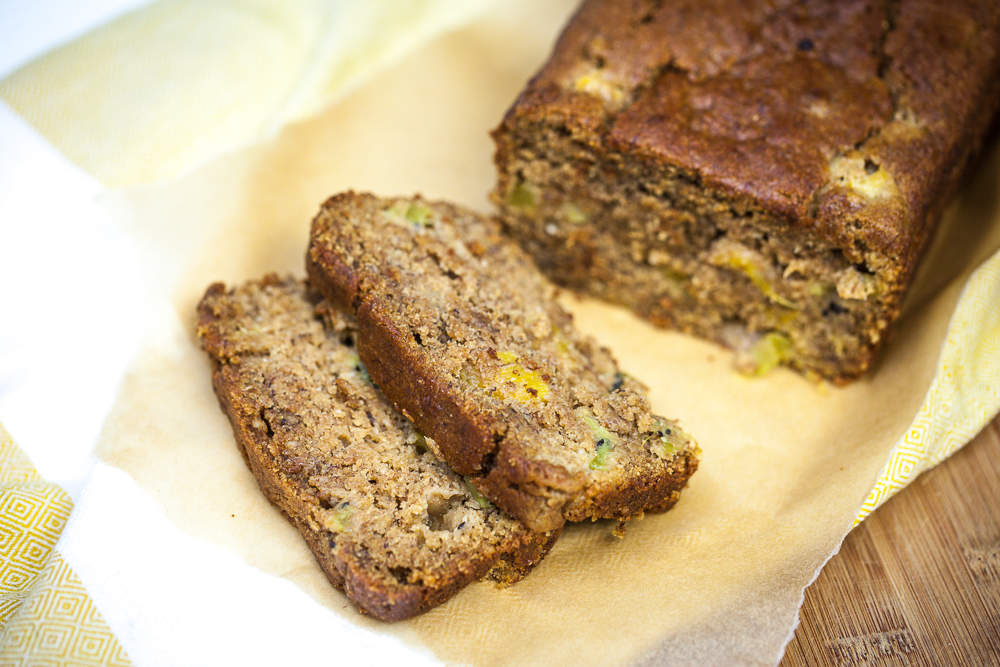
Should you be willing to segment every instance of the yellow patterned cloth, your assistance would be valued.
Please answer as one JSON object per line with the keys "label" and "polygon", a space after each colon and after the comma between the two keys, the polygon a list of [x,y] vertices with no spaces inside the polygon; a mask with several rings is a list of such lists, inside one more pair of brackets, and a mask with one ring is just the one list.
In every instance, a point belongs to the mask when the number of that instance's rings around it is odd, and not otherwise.
{"label": "yellow patterned cloth", "polygon": [[889,498],[910,483],[922,472],[937,465],[968,442],[990,421],[1000,408],[1000,389],[995,381],[1000,374],[1000,252],[974,271],[965,287],[950,323],[947,337],[943,345],[934,378],[921,407],[909,428],[894,448],[872,491],[861,507],[856,523],[860,522]]}
{"label": "yellow patterned cloth", "polygon": [[130,665],[128,657],[104,621],[82,583],[55,549],[55,545],[72,509],[73,503],[67,494],[56,485],[44,481],[4,428],[0,424],[0,667],[19,665],[83,666]]}

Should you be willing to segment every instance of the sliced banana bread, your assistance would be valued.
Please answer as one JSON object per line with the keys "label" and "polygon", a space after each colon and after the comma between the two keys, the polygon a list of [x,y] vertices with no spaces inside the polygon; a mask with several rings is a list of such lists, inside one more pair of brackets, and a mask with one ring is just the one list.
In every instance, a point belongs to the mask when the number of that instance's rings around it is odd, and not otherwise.
{"label": "sliced banana bread", "polygon": [[357,311],[359,353],[373,380],[403,413],[434,440],[436,453],[492,501],[539,532],[555,529],[565,522],[594,518],[623,519],[671,507],[697,465],[697,445],[673,422],[652,414],[641,383],[620,372],[608,351],[575,331],[570,315],[555,301],[555,291],[520,248],[502,235],[497,220],[447,203],[413,199],[386,199],[349,192],[328,199],[313,222],[307,265],[311,282],[333,302]]}
{"label": "sliced banana bread", "polygon": [[270,276],[235,289],[212,284],[198,307],[198,334],[214,365],[213,384],[223,408],[231,420],[237,442],[266,497],[282,509],[300,531],[329,579],[364,611],[384,620],[401,620],[441,603],[472,581],[489,576],[503,583],[515,582],[540,560],[555,540],[557,532],[537,533],[487,504],[429,450],[424,436],[388,404],[369,379],[357,356],[354,318],[328,306],[299,281]]}
{"label": "sliced banana bread", "polygon": [[707,337],[742,351],[748,369],[761,372],[777,361],[840,383],[863,374],[890,331],[921,255],[962,172],[977,150],[1000,101],[1000,4],[994,0],[757,2],[742,0],[587,0],[565,29],[551,57],[523,91],[494,133],[499,181],[493,196],[508,227],[550,277],[563,285],[628,306],[658,324]]}

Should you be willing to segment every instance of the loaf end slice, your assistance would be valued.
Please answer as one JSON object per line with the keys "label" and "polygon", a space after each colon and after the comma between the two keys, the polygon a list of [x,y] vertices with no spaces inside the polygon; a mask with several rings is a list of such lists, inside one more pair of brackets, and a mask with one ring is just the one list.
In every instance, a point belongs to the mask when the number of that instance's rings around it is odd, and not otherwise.
{"label": "loaf end slice", "polygon": [[210,286],[198,307],[198,335],[213,364],[213,387],[231,421],[238,445],[267,498],[280,508],[299,530],[329,579],[363,611],[384,620],[402,620],[442,603],[472,581],[488,577],[507,584],[520,578],[543,557],[556,539],[557,532],[537,533],[477,498],[465,481],[433,455],[424,436],[389,404],[370,381],[358,357],[354,317],[326,305],[299,280],[272,276],[230,290],[221,284]]}
{"label": "loaf end slice", "polygon": [[628,306],[655,323],[708,338],[737,350],[739,366],[759,374],[779,363],[843,384],[871,368],[877,351],[890,334],[920,258],[963,171],[977,151],[1000,102],[1000,5],[990,0],[947,2],[765,2],[669,0],[655,3],[587,0],[565,29],[549,60],[529,83],[494,132],[498,181],[493,197],[508,228],[553,281]]}
{"label": "loaf end slice", "polygon": [[620,371],[608,350],[576,332],[570,315],[557,303],[555,290],[518,246],[502,235],[497,220],[448,203],[426,201],[421,198],[389,199],[349,192],[328,199],[313,222],[308,259],[309,279],[328,297],[357,312],[359,353],[377,386],[432,439],[436,453],[493,502],[537,531],[553,530],[567,521],[606,518],[622,520],[671,507],[697,466],[698,446],[675,422],[652,414],[642,384]]}

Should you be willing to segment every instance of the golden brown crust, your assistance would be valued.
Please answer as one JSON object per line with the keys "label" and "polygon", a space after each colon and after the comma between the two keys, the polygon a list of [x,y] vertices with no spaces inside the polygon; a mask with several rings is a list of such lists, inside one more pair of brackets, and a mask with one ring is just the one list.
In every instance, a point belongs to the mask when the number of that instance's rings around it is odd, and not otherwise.
{"label": "golden brown crust", "polygon": [[543,280],[523,252],[500,234],[497,221],[446,203],[411,199],[384,199],[365,194],[343,193],[327,201],[314,221],[307,263],[312,282],[331,297],[357,308],[359,351],[374,381],[397,407],[433,439],[435,451],[493,502],[535,530],[544,531],[587,518],[629,518],[661,504],[682,487],[696,467],[697,447],[674,423],[652,415],[637,382],[621,374],[607,351],[575,332],[569,315],[555,301],[553,287]]}
{"label": "golden brown crust", "polygon": [[306,290],[300,281],[272,276],[228,291],[221,283],[210,287],[199,305],[198,334],[214,365],[213,384],[221,404],[231,421],[238,446],[265,494],[299,530],[330,581],[364,611],[386,621],[403,619],[442,603],[472,581],[489,576],[504,584],[518,580],[545,555],[559,533],[538,534],[494,509],[483,509],[470,493],[463,480],[421,446],[421,435],[385,401],[365,378],[354,351],[356,331],[351,319]]}
{"label": "golden brown crust", "polygon": [[433,361],[413,347],[402,343],[410,338],[409,333],[402,331],[398,323],[375,302],[363,300],[356,314],[359,327],[359,351],[376,385],[390,389],[396,405],[414,423],[421,424],[424,432],[443,435],[433,436],[446,461],[460,475],[476,475],[481,469],[483,460],[494,451],[496,444],[492,436],[496,429],[489,418],[438,378],[434,372]]}
{"label": "golden brown crust", "polygon": [[[559,282],[628,305],[655,322],[734,345],[730,329],[740,327],[742,341],[779,333],[791,345],[786,363],[840,382],[863,373],[885,337],[941,212],[1000,104],[1000,6],[989,0],[953,2],[849,0],[839,2],[639,1],[589,0],[567,26],[551,58],[523,92],[494,133],[500,181],[494,195],[508,225],[546,271]],[[739,258],[712,247],[722,237],[741,246]],[[537,200],[524,203],[527,188]]]}

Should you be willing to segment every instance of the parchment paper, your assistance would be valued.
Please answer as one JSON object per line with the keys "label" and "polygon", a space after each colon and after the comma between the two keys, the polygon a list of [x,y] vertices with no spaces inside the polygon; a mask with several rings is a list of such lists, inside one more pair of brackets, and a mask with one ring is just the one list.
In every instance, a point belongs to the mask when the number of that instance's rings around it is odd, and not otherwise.
{"label": "parchment paper", "polygon": [[178,527],[235,553],[264,572],[287,578],[321,603],[353,620],[427,649],[449,664],[775,664],[794,626],[803,590],[849,531],[889,452],[922,404],[963,276],[1000,244],[995,168],[987,163],[951,214],[954,221],[976,221],[954,233],[963,243],[942,243],[873,373],[844,389],[813,383],[783,369],[755,381],[732,372],[730,354],[708,343],[650,327],[620,308],[566,296],[579,326],[612,348],[624,369],[649,384],[654,410],[679,419],[704,449],[701,467],[674,511],[630,523],[625,540],[615,539],[606,523],[570,526],[545,561],[528,578],[507,590],[476,583],[443,606],[410,621],[387,625],[365,618],[328,584],[298,534],[263,497],[235,447],[230,428],[211,390],[209,362],[194,338],[194,307],[207,286],[217,279],[233,284],[273,271],[302,275],[309,222],[323,198],[342,189],[448,198],[485,211],[494,175],[488,134],[534,69],[543,61],[572,3],[564,2],[540,16],[532,8],[501,6],[467,29],[441,39],[313,119],[284,129],[274,139],[215,160],[172,182],[105,195],[104,203],[139,245],[149,301],[145,336],[97,447],[98,457],[130,474]]}

